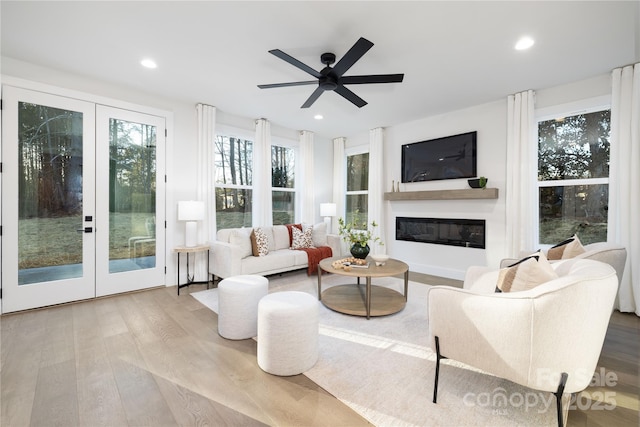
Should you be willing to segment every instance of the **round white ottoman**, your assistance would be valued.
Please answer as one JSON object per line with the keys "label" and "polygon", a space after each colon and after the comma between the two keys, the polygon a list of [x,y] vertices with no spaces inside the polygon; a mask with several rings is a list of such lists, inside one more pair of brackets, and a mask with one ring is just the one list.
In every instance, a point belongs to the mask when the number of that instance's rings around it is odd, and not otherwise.
{"label": "round white ottoman", "polygon": [[268,373],[281,376],[287,376],[300,374],[314,366],[318,358],[319,326],[319,300],[308,293],[293,291],[271,293],[260,300],[258,310],[257,360],[260,368]]}
{"label": "round white ottoman", "polygon": [[257,336],[257,320],[258,304],[261,298],[268,294],[268,279],[258,275],[240,275],[224,279],[218,283],[219,308],[218,313],[218,332],[222,337],[235,340],[252,338]]}

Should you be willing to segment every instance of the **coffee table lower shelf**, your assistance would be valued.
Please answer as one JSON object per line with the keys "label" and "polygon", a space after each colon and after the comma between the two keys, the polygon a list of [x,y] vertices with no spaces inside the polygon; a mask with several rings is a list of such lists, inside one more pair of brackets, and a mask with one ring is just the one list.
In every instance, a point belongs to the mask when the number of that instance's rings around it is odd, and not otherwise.
{"label": "coffee table lower shelf", "polygon": [[[321,302],[328,308],[334,311],[346,314],[358,316],[367,316],[366,303],[366,284],[348,284],[346,285],[339,285],[328,288],[322,292]],[[380,286],[371,285],[371,305],[370,316],[383,316],[396,313],[404,309],[406,302],[404,295],[392,289]]]}

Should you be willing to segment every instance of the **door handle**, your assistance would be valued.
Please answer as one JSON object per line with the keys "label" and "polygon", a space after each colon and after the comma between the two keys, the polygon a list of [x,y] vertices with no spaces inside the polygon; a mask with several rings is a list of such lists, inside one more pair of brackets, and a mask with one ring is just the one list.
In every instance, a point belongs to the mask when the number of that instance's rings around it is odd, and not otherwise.
{"label": "door handle", "polygon": [[86,228],[77,229],[76,231],[78,232],[89,233],[93,232],[93,228],[91,227],[84,227]]}

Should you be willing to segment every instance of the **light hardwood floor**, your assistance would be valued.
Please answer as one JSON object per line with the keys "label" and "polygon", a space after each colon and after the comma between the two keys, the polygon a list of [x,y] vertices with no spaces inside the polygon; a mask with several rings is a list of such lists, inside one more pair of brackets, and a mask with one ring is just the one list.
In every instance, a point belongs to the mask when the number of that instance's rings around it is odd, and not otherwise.
{"label": "light hardwood floor", "polygon": [[[256,344],[254,340],[231,341],[223,339],[217,334],[217,316],[188,294],[205,288],[191,285],[177,296],[175,287],[157,289],[1,316],[1,411],[0,426],[175,426],[364,426],[369,424],[356,413],[304,376],[278,377],[262,372],[256,362]],[[616,312],[612,317],[600,364],[605,370],[617,373],[617,384],[609,389],[615,392],[616,404],[613,410],[572,410],[569,416],[569,426],[639,426],[638,410],[640,318]],[[431,384],[426,384],[425,392],[430,393]],[[586,391],[600,391],[594,387]]]}

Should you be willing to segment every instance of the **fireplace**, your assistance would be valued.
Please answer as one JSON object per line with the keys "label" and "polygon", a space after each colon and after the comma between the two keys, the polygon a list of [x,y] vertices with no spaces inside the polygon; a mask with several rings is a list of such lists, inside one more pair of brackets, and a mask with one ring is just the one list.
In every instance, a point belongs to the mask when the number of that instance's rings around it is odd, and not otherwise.
{"label": "fireplace", "polygon": [[472,248],[485,248],[485,220],[464,219],[420,218],[396,217],[396,240],[457,246]]}

